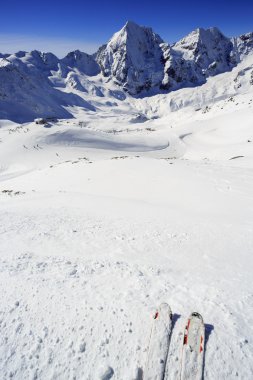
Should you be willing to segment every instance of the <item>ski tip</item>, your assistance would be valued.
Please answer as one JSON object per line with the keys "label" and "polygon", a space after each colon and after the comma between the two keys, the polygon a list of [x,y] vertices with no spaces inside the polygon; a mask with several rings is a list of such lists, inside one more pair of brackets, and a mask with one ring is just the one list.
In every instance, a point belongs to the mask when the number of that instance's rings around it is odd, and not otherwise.
{"label": "ski tip", "polygon": [[200,313],[196,312],[192,312],[191,315],[191,317],[200,319],[203,323],[203,318]]}
{"label": "ski tip", "polygon": [[156,310],[153,316],[153,319],[158,319],[161,314],[164,315],[166,314],[170,316],[171,320],[172,318],[172,312],[170,307],[169,304],[165,303],[161,303],[159,307]]}
{"label": "ski tip", "polygon": [[163,310],[169,309],[170,310],[171,309],[168,303],[162,302],[164,303],[161,303],[159,307],[161,309],[165,309]]}

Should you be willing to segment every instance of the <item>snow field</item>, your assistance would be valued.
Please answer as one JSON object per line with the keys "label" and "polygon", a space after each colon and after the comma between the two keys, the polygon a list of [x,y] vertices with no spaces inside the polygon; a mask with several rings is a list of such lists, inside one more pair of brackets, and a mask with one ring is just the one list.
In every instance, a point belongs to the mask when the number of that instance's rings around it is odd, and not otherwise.
{"label": "snow field", "polygon": [[[251,211],[252,177],[244,175],[244,183],[235,181],[242,169],[225,167],[221,173],[219,166],[203,163],[173,162],[147,158],[107,160],[91,164],[81,164],[65,169],[65,177],[61,171],[63,166],[57,167],[51,177],[52,169],[47,169],[47,174],[35,172],[3,182],[1,187],[13,188],[26,193],[18,195],[1,194],[1,242],[1,292],[4,296],[1,320],[2,340],[1,369],[7,379],[11,372],[15,378],[69,378],[106,379],[112,377],[119,379],[140,378],[146,357],[147,343],[153,309],[162,301],[170,302],[174,316],[174,325],[169,356],[168,378],[174,378],[179,369],[180,348],[185,320],[193,309],[203,313],[207,329],[205,368],[205,378],[246,378],[252,370],[249,358],[252,353],[252,344],[248,334],[252,325],[251,310],[252,306],[251,271],[252,224]],[[169,171],[171,182],[176,181],[176,188],[186,189],[182,194],[166,186]],[[145,182],[147,165],[153,181]],[[194,179],[198,196],[188,187]],[[86,186],[84,179],[86,175],[93,187]],[[58,180],[58,187],[53,181],[54,175]],[[79,181],[73,181],[79,172]],[[131,190],[133,183],[137,191]],[[152,189],[146,191],[148,184]]]}
{"label": "snow field", "polygon": [[[173,99],[178,108],[176,112],[169,112],[170,95],[143,99],[129,99],[118,107],[104,106],[99,113],[68,107],[76,118],[50,123],[46,128],[33,123],[17,124],[0,121],[0,291],[1,297],[0,320],[0,371],[2,379],[74,379],[103,380],[142,379],[145,365],[153,311],[161,302],[169,303],[173,313],[173,329],[167,367],[167,379],[175,379],[179,373],[184,324],[192,311],[197,311],[203,316],[206,328],[205,380],[222,379],[250,379],[253,374],[252,356],[253,352],[252,316],[253,300],[252,271],[253,223],[252,122],[252,95],[250,91],[236,95],[234,101],[225,96],[210,102],[206,111],[206,99],[213,93],[215,78],[211,79],[207,84],[193,91],[193,98],[187,107],[180,103],[189,89],[176,92]],[[227,74],[221,75],[219,91],[223,90],[230,96]],[[136,118],[137,111],[150,117],[152,115],[161,117],[137,123],[131,121]],[[197,112],[196,107],[204,91],[207,95]]]}

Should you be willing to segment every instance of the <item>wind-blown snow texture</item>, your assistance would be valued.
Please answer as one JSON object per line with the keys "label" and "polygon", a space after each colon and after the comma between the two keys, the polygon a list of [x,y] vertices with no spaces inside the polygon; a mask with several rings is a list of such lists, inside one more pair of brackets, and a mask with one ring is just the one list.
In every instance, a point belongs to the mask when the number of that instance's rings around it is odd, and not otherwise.
{"label": "wind-blown snow texture", "polygon": [[[252,282],[253,248],[253,70],[252,33],[229,41],[216,29],[206,31],[198,30],[173,46],[165,46],[151,30],[130,23],[95,57],[76,51],[61,60],[52,54],[36,52],[2,55],[0,62],[0,281],[1,306],[0,311],[0,379],[31,379],[140,380],[144,377],[153,311],[163,302],[170,304],[173,314],[173,326],[165,380],[175,380],[179,376],[185,322],[192,311],[198,311],[204,318],[206,333],[204,367],[204,379],[251,379],[253,375],[253,287]],[[111,42],[123,37],[128,28],[136,28],[145,42],[138,50],[139,58],[135,63],[138,80],[135,88],[132,68],[124,83],[118,77],[128,61],[123,59],[127,46],[117,45],[118,53],[112,49]],[[143,97],[155,89],[143,89],[140,96],[130,96],[153,74],[154,86],[160,91],[160,80],[171,88],[184,87],[175,91],[164,90],[155,96]],[[99,59],[105,59],[111,53],[112,64],[106,77],[98,69]],[[184,80],[163,76],[165,70],[175,66]],[[154,47],[154,60],[143,50],[143,46]],[[32,118],[55,116],[36,125]],[[187,69],[199,78],[193,87]],[[166,52],[168,60],[157,61],[161,51]],[[139,60],[146,66],[145,73],[140,73]],[[200,61],[198,49],[206,52]],[[226,53],[230,48],[229,61]]]}

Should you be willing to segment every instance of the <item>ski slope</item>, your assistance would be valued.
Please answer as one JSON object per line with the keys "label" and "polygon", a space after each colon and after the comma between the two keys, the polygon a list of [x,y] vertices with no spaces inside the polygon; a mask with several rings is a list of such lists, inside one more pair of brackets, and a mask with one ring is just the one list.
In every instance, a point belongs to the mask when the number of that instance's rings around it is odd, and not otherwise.
{"label": "ski slope", "polygon": [[[166,379],[175,379],[179,375],[185,322],[192,311],[197,311],[203,316],[206,326],[206,346],[204,362],[204,376],[205,380],[222,379],[250,379],[253,375],[253,288],[252,277],[253,255],[253,93],[250,86],[243,86],[237,92],[229,87],[228,75],[237,75],[239,68],[231,73],[222,74],[197,89],[184,89],[171,94],[141,99],[128,98],[116,107],[105,103],[112,100],[109,96],[101,101],[99,113],[71,106],[65,108],[74,118],[50,122],[45,126],[33,123],[18,124],[8,121],[0,120],[0,290],[1,297],[0,320],[0,379],[50,379],[125,380],[142,379],[145,366],[153,312],[161,302],[169,303],[174,313]],[[187,95],[194,94],[190,101]]]}

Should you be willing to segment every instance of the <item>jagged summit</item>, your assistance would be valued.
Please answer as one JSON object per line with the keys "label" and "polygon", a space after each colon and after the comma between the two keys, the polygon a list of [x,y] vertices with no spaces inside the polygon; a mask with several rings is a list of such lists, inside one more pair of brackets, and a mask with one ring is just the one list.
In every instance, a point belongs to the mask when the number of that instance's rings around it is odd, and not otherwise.
{"label": "jagged summit", "polygon": [[124,26],[123,28],[133,28],[137,27],[140,28],[141,26],[133,21],[132,20],[128,20]]}
{"label": "jagged summit", "polygon": [[220,38],[224,37],[224,36],[217,27],[213,27],[205,29],[201,27],[194,30],[180,40],[176,43],[175,42],[174,46],[183,46],[187,47],[192,45],[203,44],[208,44],[210,40],[214,39],[215,38],[219,40]]}
{"label": "jagged summit", "polygon": [[230,39],[223,35],[218,28],[214,27],[208,29],[198,28],[176,43],[170,48],[166,50],[164,55],[165,59],[165,74],[162,86],[168,90],[180,88],[186,86],[195,86],[204,83],[207,77],[215,75],[229,70],[234,66],[231,58],[231,54],[233,50],[233,45]]}
{"label": "jagged summit", "polygon": [[144,26],[138,24],[133,21],[130,20],[125,23],[125,24],[120,30],[113,35],[109,42],[113,40],[117,40],[118,39],[122,36],[124,36],[127,38],[135,37],[144,32],[142,31],[148,31],[146,32],[156,36],[159,39],[160,43],[163,42],[162,38],[157,34],[152,31],[154,30],[150,27]]}
{"label": "jagged summit", "polygon": [[174,50],[181,51],[185,59],[190,59],[199,54],[207,54],[210,56],[211,54],[216,55],[212,58],[217,58],[217,54],[213,51],[220,52],[227,52],[227,50],[232,50],[232,44],[229,38],[225,37],[218,28],[214,27],[208,29],[200,28],[195,30],[190,33],[185,37],[179,41],[173,46]]}
{"label": "jagged summit", "polygon": [[134,22],[135,21],[128,20],[125,24],[119,31],[114,34],[114,35],[120,33],[124,33],[124,32],[128,33],[135,32],[135,31],[140,29],[144,27],[140,25]]}
{"label": "jagged summit", "polygon": [[76,68],[81,72],[89,76],[93,76],[98,74],[100,72],[100,68],[98,64],[95,60],[93,56],[86,53],[82,52],[79,50],[75,50],[75,51],[68,53],[66,57],[64,57],[61,61],[61,63],[71,68]]}
{"label": "jagged summit", "polygon": [[220,35],[224,36],[222,32],[221,32],[219,28],[214,26],[214,27],[205,28],[201,27],[197,28],[190,33],[189,32],[188,36],[192,34],[198,34],[199,36],[199,38],[206,38],[206,37],[211,35],[214,36],[220,36]]}
{"label": "jagged summit", "polygon": [[144,90],[147,90],[158,85],[163,76],[163,71],[162,58],[163,54],[161,46],[163,42],[160,36],[153,32],[151,28],[140,26],[129,20],[120,31],[114,34],[110,41],[100,49],[97,56],[97,60],[104,75],[110,77],[116,82],[121,85],[132,94],[136,94]]}
{"label": "jagged summit", "polygon": [[126,34],[126,37],[129,38],[135,38],[143,34],[143,32],[152,36],[160,43],[164,42],[163,41],[161,37],[153,31],[154,30],[150,27],[140,25],[132,21],[127,21],[125,25],[123,27],[119,32],[114,34],[114,36],[118,34]]}

